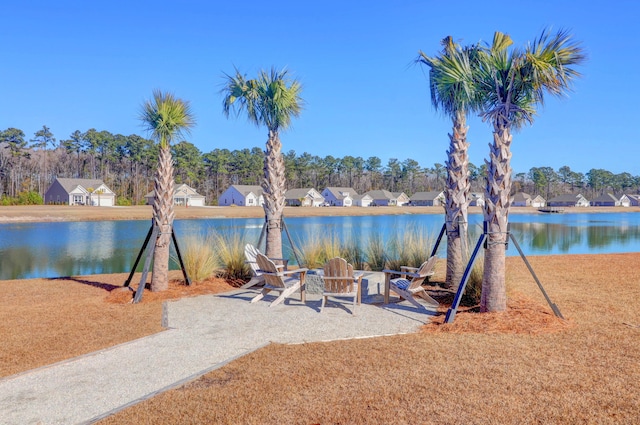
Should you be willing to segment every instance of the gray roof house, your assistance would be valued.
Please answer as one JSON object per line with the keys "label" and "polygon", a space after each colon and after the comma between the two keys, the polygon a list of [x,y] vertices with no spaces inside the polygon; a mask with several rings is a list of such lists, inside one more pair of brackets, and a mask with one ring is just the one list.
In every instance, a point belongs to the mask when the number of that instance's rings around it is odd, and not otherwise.
{"label": "gray roof house", "polygon": [[629,199],[629,205],[632,206],[640,206],[640,194],[628,194],[624,195]]}
{"label": "gray roof house", "polygon": [[354,206],[365,207],[369,207],[373,201],[373,199],[370,195],[366,194],[362,194],[364,195],[357,195],[353,196],[353,204]]}
{"label": "gray roof house", "polygon": [[353,205],[353,198],[359,194],[352,188],[346,187],[328,187],[323,190],[321,194],[325,198],[325,202],[332,206],[342,206],[349,207]]}
{"label": "gray roof house", "polygon": [[409,203],[409,197],[403,192],[390,192],[386,190],[374,190],[366,193],[373,198],[372,205],[375,206],[402,206]]}
{"label": "gray roof house", "polygon": [[106,186],[102,180],[95,179],[56,178],[49,188],[45,193],[44,204],[51,204],[82,205],[103,206],[114,206],[116,197],[114,192]]}
{"label": "gray roof house", "polygon": [[409,205],[414,206],[443,206],[445,203],[445,195],[443,191],[431,191],[427,192],[417,192],[413,194],[410,198]]}
{"label": "gray roof house", "polygon": [[547,206],[554,207],[588,207],[590,204],[588,200],[584,196],[580,194],[565,194],[553,198],[547,201]]}
{"label": "gray roof house", "polygon": [[469,194],[469,206],[477,206],[482,207],[485,205],[484,194],[485,193],[479,192],[473,192]]}
{"label": "gray roof house", "polygon": [[534,207],[538,208],[543,207],[547,204],[543,196],[537,195],[533,197],[527,193],[523,192],[519,192],[513,195],[511,206],[522,207]]}
{"label": "gray roof house", "polygon": [[218,206],[225,206],[236,205],[239,206],[262,206],[264,203],[264,199],[262,187],[257,185],[232,185],[222,193],[218,200]]}
{"label": "gray roof house", "polygon": [[286,191],[285,196],[285,204],[289,206],[306,206],[317,207],[322,206],[325,200],[323,196],[319,192],[313,188],[299,188],[297,189],[290,189]]}
{"label": "gray roof house", "polygon": [[[191,206],[205,206],[205,196],[199,194],[196,190],[185,184],[180,184],[174,187],[174,205]],[[148,205],[153,205],[155,196],[155,191],[151,191],[145,195],[145,200]]]}

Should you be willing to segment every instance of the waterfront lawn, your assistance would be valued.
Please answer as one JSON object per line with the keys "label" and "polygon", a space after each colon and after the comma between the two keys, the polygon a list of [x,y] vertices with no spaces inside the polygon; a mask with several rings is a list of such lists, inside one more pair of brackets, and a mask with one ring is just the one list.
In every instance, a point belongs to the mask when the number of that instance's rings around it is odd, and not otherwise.
{"label": "waterfront lawn", "polygon": [[[161,331],[162,300],[186,296],[227,291],[233,289],[221,279],[212,280],[189,287],[173,282],[169,291],[160,294],[145,291],[141,304],[131,305],[132,292],[122,286],[129,274],[122,273],[107,275],[96,275],[68,278],[17,280],[0,281],[0,377],[6,376],[43,366],[125,342]],[[170,271],[170,277],[177,280],[182,276],[180,271]],[[140,274],[136,274],[131,285],[136,286],[140,279]]]}
{"label": "waterfront lawn", "polygon": [[286,346],[273,344],[239,359],[180,388],[162,394],[102,420],[101,424],[176,423],[259,424],[509,424],[538,423],[570,424],[581,423],[640,423],[640,278],[637,270],[640,254],[626,254],[528,257],[550,296],[568,320],[563,323],[554,318],[520,257],[507,257],[507,274],[511,307],[508,312],[489,315],[459,313],[453,326],[427,325],[421,333],[389,337]]}
{"label": "waterfront lawn", "polygon": [[[379,338],[294,345],[271,345],[241,358],[178,389],[166,392],[101,421],[106,424],[141,423],[263,423],[449,423],[640,423],[640,349],[640,279],[637,273],[640,254],[623,254],[528,257],[550,296],[568,320],[564,323],[554,318],[524,264],[517,256],[507,258],[510,311],[488,315],[459,313],[453,325],[426,325],[420,333]],[[0,282],[0,354],[1,376],[5,376],[160,331],[161,296],[145,292],[142,305],[123,304],[131,294],[121,286],[127,274],[69,279],[9,281]],[[193,290],[214,292],[229,288],[221,281],[189,288],[174,287],[172,296],[187,296]],[[435,281],[443,279],[444,263],[441,259]]]}

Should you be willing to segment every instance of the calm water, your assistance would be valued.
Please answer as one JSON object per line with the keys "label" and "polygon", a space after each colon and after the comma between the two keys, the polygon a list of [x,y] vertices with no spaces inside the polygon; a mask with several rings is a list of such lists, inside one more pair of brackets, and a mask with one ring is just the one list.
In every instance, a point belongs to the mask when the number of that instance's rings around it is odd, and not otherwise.
{"label": "calm water", "polygon": [[[129,272],[150,226],[150,221],[104,221],[104,222],[26,223],[0,224],[0,280],[104,273]],[[515,215],[510,216],[511,229],[526,255],[640,252],[640,213],[622,213]],[[417,227],[431,233],[435,239],[442,225],[443,215],[410,215],[396,216],[332,217],[287,218],[286,223],[295,244],[303,243],[306,239],[329,233],[344,236],[354,236],[364,241],[373,232],[387,235]],[[179,220],[175,222],[176,233],[179,241],[188,236],[204,233],[211,229],[240,231],[246,242],[257,243],[262,226],[263,219],[206,219],[202,220]],[[476,238],[480,231],[482,215],[471,215],[470,219],[470,233]],[[291,256],[286,237],[282,234],[286,252]],[[515,248],[510,246],[507,255],[517,255]],[[443,257],[446,251],[443,243],[438,253]]]}

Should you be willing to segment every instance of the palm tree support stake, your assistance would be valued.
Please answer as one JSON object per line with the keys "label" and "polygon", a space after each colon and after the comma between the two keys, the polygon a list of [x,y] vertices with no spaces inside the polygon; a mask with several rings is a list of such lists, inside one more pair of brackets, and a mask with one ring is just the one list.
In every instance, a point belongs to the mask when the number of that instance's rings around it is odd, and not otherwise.
{"label": "palm tree support stake", "polygon": [[[444,323],[453,323],[463,294],[480,247],[486,242],[488,235],[487,224],[486,220],[483,224],[483,232],[480,236],[464,272],[463,276],[452,305],[447,312],[445,318]],[[563,319],[564,318],[556,304],[551,301],[541,283],[520,247],[517,241],[508,228],[507,235],[507,240],[511,239],[516,247],[520,255],[534,279],[539,288],[556,317]]]}
{"label": "palm tree support stake", "polygon": [[[143,254],[150,240],[156,240],[159,233],[159,228],[155,224],[155,220],[152,220],[152,225],[148,232],[144,242],[131,270],[130,274],[124,284],[124,287],[129,287],[136,269]],[[134,303],[138,303],[142,298],[142,296],[146,282],[147,277],[155,249],[155,242],[147,253],[140,283],[134,297]],[[192,284],[183,261],[173,226],[172,227],[172,239],[183,275],[184,279],[188,286]]]}

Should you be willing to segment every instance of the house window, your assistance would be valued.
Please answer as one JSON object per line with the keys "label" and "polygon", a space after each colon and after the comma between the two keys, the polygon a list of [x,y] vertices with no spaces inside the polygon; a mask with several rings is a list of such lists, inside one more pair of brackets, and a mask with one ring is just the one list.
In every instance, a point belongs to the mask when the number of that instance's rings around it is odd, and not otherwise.
{"label": "house window", "polygon": [[73,195],[73,204],[78,205],[84,204],[83,203],[83,195]]}
{"label": "house window", "polygon": [[252,200],[251,198],[247,200],[247,205],[252,205],[253,203],[253,198]]}

